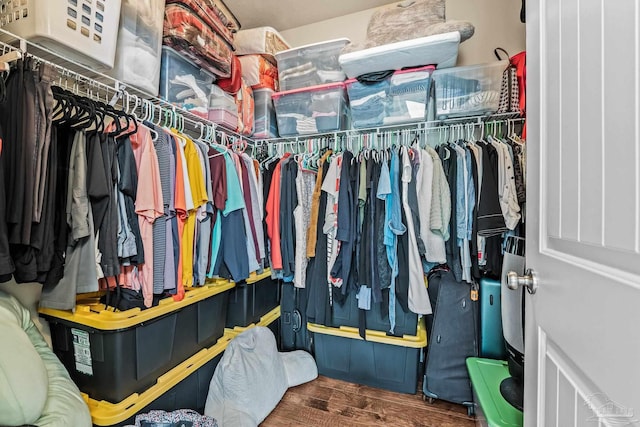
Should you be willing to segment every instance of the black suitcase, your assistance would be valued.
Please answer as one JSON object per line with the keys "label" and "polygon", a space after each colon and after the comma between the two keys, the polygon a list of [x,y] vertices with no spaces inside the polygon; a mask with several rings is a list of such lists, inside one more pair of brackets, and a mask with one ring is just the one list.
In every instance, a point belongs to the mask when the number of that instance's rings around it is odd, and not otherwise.
{"label": "black suitcase", "polygon": [[282,283],[281,306],[281,343],[283,351],[300,350],[305,350],[311,353],[311,340],[307,328],[307,318],[306,314],[307,298],[307,292],[306,288],[297,288],[291,283]]}
{"label": "black suitcase", "polygon": [[478,356],[477,322],[478,314],[477,301],[471,301],[472,285],[462,282],[457,282],[452,272],[447,269],[437,267],[429,273],[428,284],[428,291],[434,313],[426,317],[428,339],[423,386],[424,397],[431,402],[437,398],[467,406],[469,415],[473,415],[473,400],[471,384],[466,365],[466,358]]}

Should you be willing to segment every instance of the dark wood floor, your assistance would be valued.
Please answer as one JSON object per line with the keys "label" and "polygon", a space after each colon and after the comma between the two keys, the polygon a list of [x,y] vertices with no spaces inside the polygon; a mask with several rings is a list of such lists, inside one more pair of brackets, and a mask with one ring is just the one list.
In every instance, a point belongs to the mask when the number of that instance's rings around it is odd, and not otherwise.
{"label": "dark wood floor", "polygon": [[457,427],[474,426],[474,420],[468,417],[466,407],[440,401],[430,404],[422,401],[422,392],[414,395],[402,394],[332,379],[321,376],[312,382],[289,389],[277,407],[261,425],[265,427],[296,426],[323,426],[327,427],[356,426],[387,426],[402,427],[406,426],[445,427]]}

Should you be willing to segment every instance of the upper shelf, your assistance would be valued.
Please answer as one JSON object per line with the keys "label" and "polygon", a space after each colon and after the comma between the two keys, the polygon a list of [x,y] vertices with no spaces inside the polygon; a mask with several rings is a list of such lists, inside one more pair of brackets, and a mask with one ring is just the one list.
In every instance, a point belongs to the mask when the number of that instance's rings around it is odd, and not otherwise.
{"label": "upper shelf", "polygon": [[128,85],[95,69],[68,58],[47,48],[27,40],[0,28],[0,50],[18,50],[55,67],[59,73],[58,85],[62,87],[90,97],[108,102],[116,102],[120,107],[131,106],[138,101],[148,101],[157,109],[159,114],[171,116],[173,125],[184,123],[185,131],[196,136],[200,135],[202,126],[209,126],[235,139],[240,139],[252,142],[251,138],[241,135],[232,130],[198,116],[157,97],[136,88]]}
{"label": "upper shelf", "polygon": [[461,117],[442,120],[425,121],[400,125],[385,126],[363,129],[346,130],[334,132],[255,140],[239,134],[232,130],[193,114],[164,100],[122,82],[99,71],[63,56],[47,48],[31,42],[0,28],[0,49],[4,51],[9,50],[18,50],[53,66],[59,71],[59,85],[94,98],[98,98],[107,102],[116,102],[123,108],[134,102],[145,100],[149,102],[163,114],[172,116],[174,125],[178,123],[184,124],[185,131],[195,136],[202,135],[202,128],[207,126],[223,132],[234,140],[244,140],[257,146],[265,143],[301,141],[320,138],[340,138],[368,134],[378,134],[385,132],[408,130],[417,131],[429,131],[444,126],[463,124],[477,124],[511,121],[519,122],[524,120],[519,114],[511,113],[479,116]]}

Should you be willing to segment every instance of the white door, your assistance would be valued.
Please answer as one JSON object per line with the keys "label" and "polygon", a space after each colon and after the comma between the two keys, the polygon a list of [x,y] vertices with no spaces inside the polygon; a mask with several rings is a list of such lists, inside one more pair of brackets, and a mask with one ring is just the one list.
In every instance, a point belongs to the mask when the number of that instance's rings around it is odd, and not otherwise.
{"label": "white door", "polygon": [[527,267],[535,269],[539,277],[539,289],[535,295],[527,295],[525,374],[525,426],[567,426],[640,425],[640,10],[640,0],[527,0],[528,189],[527,224]]}

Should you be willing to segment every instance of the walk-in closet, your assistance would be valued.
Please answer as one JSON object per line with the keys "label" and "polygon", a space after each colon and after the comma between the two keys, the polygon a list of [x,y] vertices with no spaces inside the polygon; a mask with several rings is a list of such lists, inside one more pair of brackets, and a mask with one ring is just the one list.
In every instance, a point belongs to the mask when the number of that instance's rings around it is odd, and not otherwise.
{"label": "walk-in closet", "polygon": [[637,342],[626,333],[635,322],[640,240],[640,154],[640,4],[636,2],[521,0],[362,0],[307,2],[291,0],[0,0],[0,340],[0,426],[71,426],[492,426],[497,427],[638,424]]}

